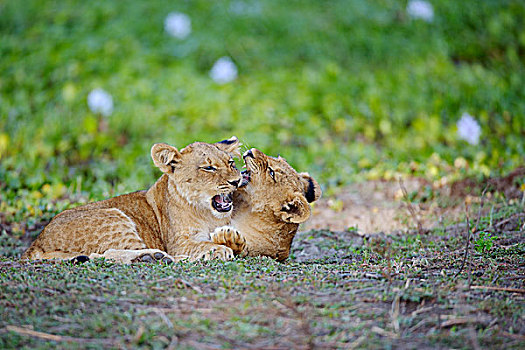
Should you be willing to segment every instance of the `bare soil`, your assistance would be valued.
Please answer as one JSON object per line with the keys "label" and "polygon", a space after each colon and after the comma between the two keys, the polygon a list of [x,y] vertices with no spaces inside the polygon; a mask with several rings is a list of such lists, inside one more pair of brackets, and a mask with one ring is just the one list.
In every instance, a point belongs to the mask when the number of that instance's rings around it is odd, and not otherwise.
{"label": "bare soil", "polygon": [[468,178],[444,186],[433,184],[423,179],[414,178],[401,181],[368,181],[354,184],[341,189],[333,196],[321,198],[314,206],[312,216],[309,221],[302,226],[300,230],[307,231],[313,229],[328,229],[336,231],[341,231],[353,228],[362,233],[371,234],[377,232],[409,231],[416,229],[430,230],[458,220],[465,217],[465,205],[480,203],[483,192],[485,190],[484,200],[490,202],[495,194],[499,194],[507,200],[520,200],[525,193],[520,189],[520,179],[525,178],[525,168],[521,167],[502,177],[491,178],[484,181]]}
{"label": "bare soil", "polygon": [[[409,230],[417,228],[417,220],[421,223],[425,229],[433,229],[446,218],[452,221],[457,220],[462,214],[462,203],[456,200],[450,200],[447,207],[438,206],[436,202],[429,204],[408,204],[403,194],[401,185],[397,182],[371,181],[352,185],[347,187],[331,198],[322,198],[315,204],[311,219],[300,228],[304,231],[326,228],[336,231],[342,231],[351,228],[356,228],[358,232],[369,234],[377,232],[389,232],[403,230]],[[420,179],[413,179],[404,182],[407,193],[423,193],[426,187],[430,186],[428,182]],[[410,208],[414,209],[414,214],[411,214]]]}

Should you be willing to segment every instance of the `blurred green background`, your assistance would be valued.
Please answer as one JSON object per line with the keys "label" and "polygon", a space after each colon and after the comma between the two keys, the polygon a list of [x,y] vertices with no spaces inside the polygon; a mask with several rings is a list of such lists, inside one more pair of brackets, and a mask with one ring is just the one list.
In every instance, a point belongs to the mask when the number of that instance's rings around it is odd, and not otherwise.
{"label": "blurred green background", "polygon": [[[77,193],[95,199],[149,187],[160,174],[153,166],[148,153],[154,142],[165,142],[181,147],[196,140],[212,142],[237,135],[247,147],[256,147],[272,155],[281,154],[300,171],[309,171],[328,189],[361,179],[391,179],[398,174],[421,176],[434,181],[461,177],[498,175],[525,163],[525,2],[521,0],[431,1],[434,15],[431,21],[411,17],[407,11],[407,1],[370,0],[366,1],[150,1],[129,0],[109,1],[81,1],[5,0],[0,2],[0,193],[1,211],[20,216],[41,215],[55,199]],[[231,57],[238,70],[238,78],[224,85],[213,82],[208,72],[220,57]],[[167,34],[163,24],[170,12],[181,12],[190,17],[192,32],[182,40]],[[478,145],[472,145],[458,137],[456,124],[464,112],[472,115],[482,128]],[[108,117],[91,112],[86,97],[95,88],[102,88],[113,97],[114,110]]]}

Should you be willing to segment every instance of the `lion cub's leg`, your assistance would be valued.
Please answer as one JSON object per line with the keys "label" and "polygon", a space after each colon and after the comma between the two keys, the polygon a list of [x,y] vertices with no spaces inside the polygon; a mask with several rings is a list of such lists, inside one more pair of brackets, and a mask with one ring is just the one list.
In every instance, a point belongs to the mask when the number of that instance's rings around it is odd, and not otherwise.
{"label": "lion cub's leg", "polygon": [[84,255],[80,252],[69,252],[54,251],[50,252],[47,252],[42,254],[39,258],[39,259],[50,260],[64,260],[73,259],[79,256]]}
{"label": "lion cub's leg", "polygon": [[139,235],[135,224],[132,219],[117,208],[102,209],[76,210],[66,211],[56,216],[45,228],[22,257],[22,259],[66,259],[80,255],[88,255],[92,253],[102,253],[109,249],[146,249],[146,245]]}
{"label": "lion cub's leg", "polygon": [[242,236],[240,232],[234,228],[229,226],[224,226],[215,229],[215,231],[211,234],[211,238],[212,242],[229,247],[233,250],[234,254],[243,256],[245,255],[246,239]]}
{"label": "lion cub's leg", "polygon": [[89,257],[90,259],[97,258],[104,258],[118,263],[129,264],[137,262],[148,262],[146,263],[157,262],[167,263],[169,264],[187,258],[186,256],[178,256],[174,257],[161,250],[155,249],[126,250],[122,249],[109,249],[102,254],[94,253],[90,254]]}

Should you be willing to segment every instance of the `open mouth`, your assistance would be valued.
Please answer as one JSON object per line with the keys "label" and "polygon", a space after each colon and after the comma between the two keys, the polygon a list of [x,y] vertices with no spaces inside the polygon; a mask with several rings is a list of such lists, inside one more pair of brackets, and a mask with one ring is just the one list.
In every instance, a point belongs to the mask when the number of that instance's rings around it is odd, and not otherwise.
{"label": "open mouth", "polygon": [[249,170],[245,170],[241,172],[242,178],[242,179],[241,183],[239,187],[243,187],[247,185],[250,181],[251,177],[251,172]]}
{"label": "open mouth", "polygon": [[213,208],[219,212],[227,212],[231,210],[233,205],[232,195],[231,193],[229,194],[223,194],[217,195],[212,198],[212,204]]}

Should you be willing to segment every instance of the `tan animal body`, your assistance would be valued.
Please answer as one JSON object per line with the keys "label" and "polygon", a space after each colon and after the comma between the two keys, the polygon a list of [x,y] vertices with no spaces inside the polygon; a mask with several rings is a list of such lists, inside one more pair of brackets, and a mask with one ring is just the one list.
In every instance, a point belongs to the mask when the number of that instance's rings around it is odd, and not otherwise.
{"label": "tan animal body", "polygon": [[310,203],[320,198],[322,192],[318,183],[308,173],[298,173],[281,157],[276,158],[268,156],[256,149],[251,149],[243,155],[246,167],[242,186],[234,193],[234,200],[235,206],[232,218],[232,226],[239,231],[246,241],[246,246],[242,255],[255,256],[268,256],[281,261],[288,258],[292,242],[300,224],[308,219],[311,213]]}
{"label": "tan animal body", "polygon": [[[94,257],[104,256],[117,261],[129,263],[138,259],[174,261],[174,257],[231,259],[234,253],[228,245],[240,252],[244,247],[238,234],[223,226],[230,223],[233,206],[232,195],[241,181],[241,176],[232,158],[232,154],[239,155],[239,141],[234,138],[213,144],[197,142],[189,145],[180,151],[168,144],[155,144],[151,150],[151,156],[155,165],[164,173],[149,190],[132,193],[89,204],[65,211],[57,215],[44,229],[22,257],[22,259],[68,259],[83,255]],[[213,243],[212,239],[223,242],[227,245]]]}

